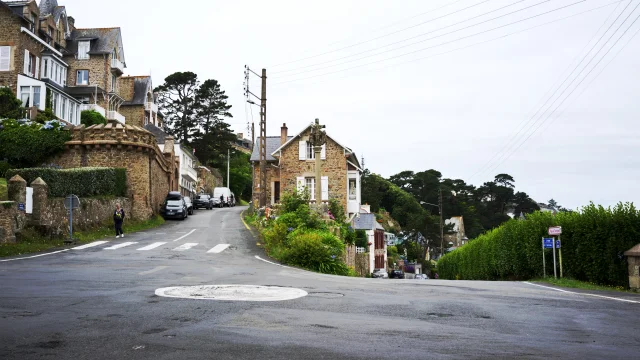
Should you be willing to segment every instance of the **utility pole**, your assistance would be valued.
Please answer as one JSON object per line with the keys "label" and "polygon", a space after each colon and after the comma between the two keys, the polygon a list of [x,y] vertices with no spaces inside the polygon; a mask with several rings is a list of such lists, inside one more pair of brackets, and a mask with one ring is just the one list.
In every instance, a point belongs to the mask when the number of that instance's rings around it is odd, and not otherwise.
{"label": "utility pole", "polygon": [[438,206],[439,204],[440,222],[441,243],[441,258],[444,254],[444,247],[443,226],[443,207],[442,194],[442,190],[440,187],[439,192],[439,201]]}
{"label": "utility pole", "polygon": [[230,188],[229,178],[230,168],[230,149],[228,149],[228,154],[227,171],[227,188],[231,189]]}
{"label": "utility pole", "polygon": [[[245,95],[249,104],[256,105],[248,96],[251,95],[260,101],[260,114],[259,157],[260,166],[259,175],[259,207],[266,207],[266,191],[267,187],[266,172],[266,99],[266,82],[267,78],[266,73],[266,69],[262,69],[261,75],[255,72],[245,65]],[[249,74],[252,73],[260,78],[261,78],[261,96],[259,97],[252,93],[249,89]],[[252,124],[252,136],[253,140],[252,147],[255,142],[254,124]]]}

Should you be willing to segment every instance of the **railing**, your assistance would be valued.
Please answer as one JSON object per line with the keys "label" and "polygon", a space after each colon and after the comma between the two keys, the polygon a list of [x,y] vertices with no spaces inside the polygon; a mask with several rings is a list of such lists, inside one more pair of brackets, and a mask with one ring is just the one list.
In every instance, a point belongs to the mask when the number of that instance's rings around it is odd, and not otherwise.
{"label": "railing", "polygon": [[81,104],[80,107],[80,111],[91,110],[95,111],[99,113],[104,117],[106,117],[106,113],[104,108],[96,104]]}
{"label": "railing", "polygon": [[121,73],[125,72],[124,71],[124,65],[119,59],[115,58],[114,57],[111,61],[111,68],[114,69],[118,70]]}
{"label": "railing", "polygon": [[158,105],[152,102],[146,102],[145,105],[145,110],[155,112],[157,113],[158,111]]}
{"label": "railing", "polygon": [[115,120],[123,124],[125,124],[125,117],[116,111],[108,111],[107,114],[107,119],[110,120]]}

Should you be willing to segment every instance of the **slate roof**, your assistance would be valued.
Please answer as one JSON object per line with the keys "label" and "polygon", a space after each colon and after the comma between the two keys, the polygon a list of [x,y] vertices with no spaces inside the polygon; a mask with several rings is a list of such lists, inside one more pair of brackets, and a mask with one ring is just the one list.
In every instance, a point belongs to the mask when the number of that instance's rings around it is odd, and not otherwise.
{"label": "slate roof", "polygon": [[117,47],[121,61],[126,65],[124,58],[124,53],[122,43],[121,30],[118,26],[114,28],[100,28],[76,29],[71,33],[71,37],[67,44],[67,50],[72,54],[76,54],[78,50],[78,41],[87,40],[91,40],[91,45],[89,54],[109,54]]}
{"label": "slate roof", "polygon": [[[280,147],[281,143],[281,136],[266,136],[266,161],[276,161],[276,159],[271,155],[274,151]],[[260,157],[259,150],[259,140],[258,138],[255,145],[251,156],[250,161],[260,161],[259,155]],[[294,137],[289,136],[287,140],[288,141]]]}
{"label": "slate roof", "polygon": [[170,135],[163,131],[163,130],[152,124],[148,124],[144,126],[144,130],[145,129],[150,132],[154,135],[158,144],[164,144],[165,142],[165,137],[170,136]]}
{"label": "slate roof", "polygon": [[353,228],[356,230],[372,230],[379,229],[383,230],[383,228],[376,220],[375,214],[369,213],[360,213],[359,216],[354,217],[353,222]]}
{"label": "slate roof", "polygon": [[149,90],[152,85],[151,78],[150,76],[135,76],[134,79],[134,92],[133,99],[122,104],[123,106],[132,105],[144,105],[146,102],[146,96]]}
{"label": "slate roof", "polygon": [[39,6],[40,14],[43,16],[54,13],[54,11],[58,6],[57,0],[41,0]]}

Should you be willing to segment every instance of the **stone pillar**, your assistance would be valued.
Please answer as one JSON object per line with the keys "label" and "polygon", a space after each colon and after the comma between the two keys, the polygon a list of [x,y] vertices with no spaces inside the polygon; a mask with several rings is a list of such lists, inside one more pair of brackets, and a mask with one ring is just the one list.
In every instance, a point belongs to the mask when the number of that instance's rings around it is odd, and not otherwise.
{"label": "stone pillar", "polygon": [[39,177],[30,184],[33,189],[33,198],[32,219],[35,224],[39,225],[43,225],[41,220],[44,220],[44,212],[46,211],[48,202],[48,185]]}
{"label": "stone pillar", "polygon": [[629,287],[633,290],[637,291],[640,290],[640,244],[638,244],[623,254],[627,257],[628,266],[629,280]]}
{"label": "stone pillar", "polygon": [[15,233],[17,229],[16,221],[17,215],[17,206],[15,203],[7,202],[2,202],[0,205],[0,244],[9,243],[16,243],[16,238]]}
{"label": "stone pillar", "polygon": [[8,200],[13,202],[26,204],[26,182],[20,175],[16,175],[10,179],[8,183]]}

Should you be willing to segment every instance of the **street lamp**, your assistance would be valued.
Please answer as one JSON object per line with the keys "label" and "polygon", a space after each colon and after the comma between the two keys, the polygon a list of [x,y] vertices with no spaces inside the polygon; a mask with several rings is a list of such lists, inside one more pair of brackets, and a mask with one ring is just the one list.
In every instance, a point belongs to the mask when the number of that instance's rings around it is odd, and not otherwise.
{"label": "street lamp", "polygon": [[438,207],[439,211],[440,219],[440,225],[441,245],[441,256],[445,255],[444,254],[444,247],[443,226],[443,220],[442,207],[441,194],[441,190],[440,193],[440,198],[439,205],[434,204],[425,202],[420,200],[420,204],[433,206]]}

